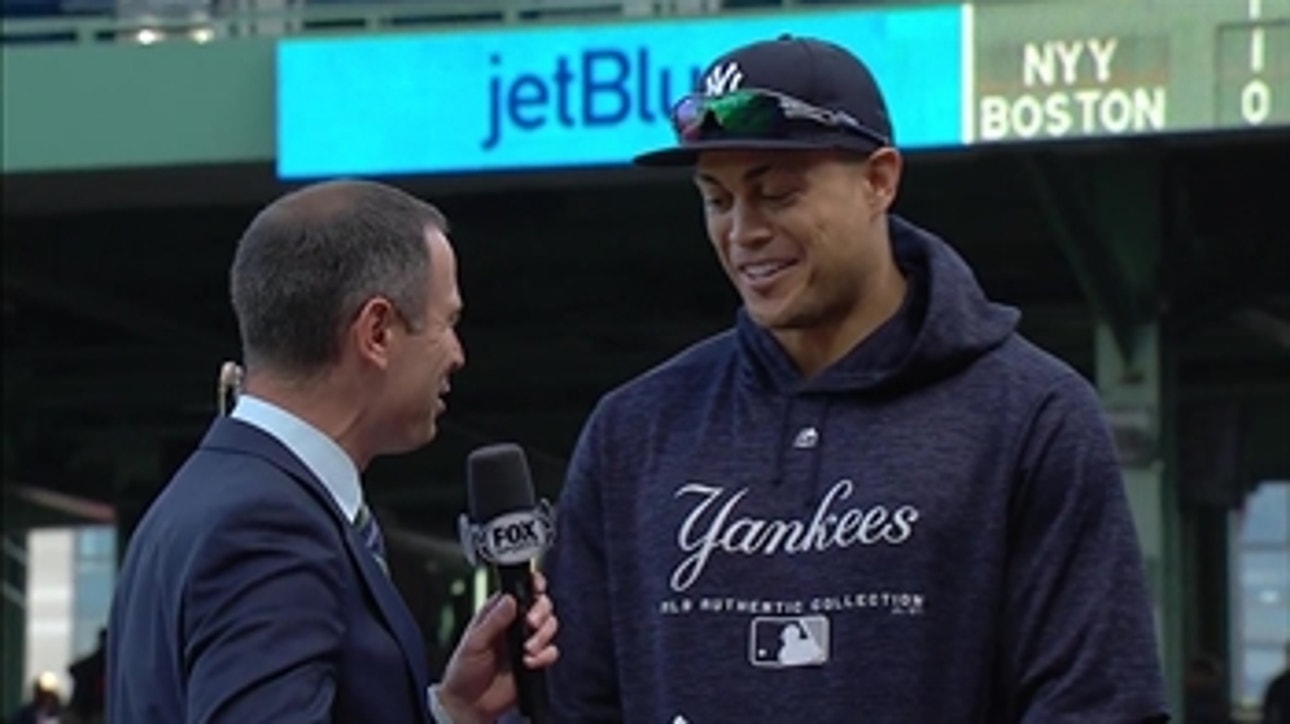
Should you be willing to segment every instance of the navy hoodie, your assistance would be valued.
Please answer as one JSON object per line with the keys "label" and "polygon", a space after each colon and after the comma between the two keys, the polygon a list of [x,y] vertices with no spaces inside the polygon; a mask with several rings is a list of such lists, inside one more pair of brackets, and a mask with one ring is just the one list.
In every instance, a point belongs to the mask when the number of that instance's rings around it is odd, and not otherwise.
{"label": "navy hoodie", "polygon": [[988,301],[964,262],[938,238],[892,216],[892,245],[909,288],[901,310],[836,364],[805,380],[773,337],[740,312],[734,329],[704,341],[603,397],[582,431],[559,502],[556,544],[546,564],[560,624],[560,657],[549,678],[556,722],[624,721],[663,724],[734,722],[1099,722],[1141,722],[1164,712],[1164,692],[1142,562],[1113,447],[1095,392],[1081,376],[1016,333],[1017,311]]}

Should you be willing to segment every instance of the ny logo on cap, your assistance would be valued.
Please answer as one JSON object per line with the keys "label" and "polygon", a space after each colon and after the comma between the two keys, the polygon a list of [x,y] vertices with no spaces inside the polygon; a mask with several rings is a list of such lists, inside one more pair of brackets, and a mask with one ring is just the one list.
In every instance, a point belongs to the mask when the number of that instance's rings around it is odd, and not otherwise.
{"label": "ny logo on cap", "polygon": [[743,74],[736,62],[732,61],[716,66],[710,71],[705,79],[705,86],[704,95],[709,96],[718,96],[738,89],[743,79]]}

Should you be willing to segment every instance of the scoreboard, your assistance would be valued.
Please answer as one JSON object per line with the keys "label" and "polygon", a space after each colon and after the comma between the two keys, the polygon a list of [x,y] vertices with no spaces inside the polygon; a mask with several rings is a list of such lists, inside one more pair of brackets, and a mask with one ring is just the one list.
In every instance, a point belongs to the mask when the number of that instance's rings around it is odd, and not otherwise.
{"label": "scoreboard", "polygon": [[[868,64],[886,93],[898,147],[909,153],[1014,143],[1290,128],[1290,0],[981,0],[977,2],[907,1],[591,22],[399,27],[398,32],[312,31],[195,43],[177,39],[145,47],[133,42],[90,42],[103,20],[69,19],[76,42],[0,43],[4,73],[2,173],[273,161],[279,178],[299,180],[340,175],[465,174],[621,166],[643,151],[672,143],[669,112],[717,55],[739,44],[789,33],[832,40],[851,49]],[[390,26],[407,9],[358,3],[325,11],[357,13],[372,28]],[[16,20],[4,29],[23,35],[46,26]],[[154,112],[159,88],[172,100],[165,115]],[[301,21],[320,10],[304,6]]]}
{"label": "scoreboard", "polygon": [[1290,124],[1290,0],[1129,0],[1113,3],[1060,1],[977,6],[972,17],[972,96],[965,120],[965,141],[977,143],[1267,127]]}

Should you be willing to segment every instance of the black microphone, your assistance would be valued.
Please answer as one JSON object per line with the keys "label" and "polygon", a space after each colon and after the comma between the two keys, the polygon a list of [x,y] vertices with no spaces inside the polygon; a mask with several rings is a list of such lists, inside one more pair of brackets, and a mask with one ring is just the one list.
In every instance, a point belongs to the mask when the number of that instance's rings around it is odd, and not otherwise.
{"label": "black microphone", "polygon": [[467,473],[469,516],[463,515],[459,521],[462,544],[467,558],[473,566],[482,561],[491,565],[499,590],[516,598],[519,614],[506,633],[511,666],[517,688],[520,712],[533,724],[544,724],[549,721],[549,706],[544,672],[530,669],[523,663],[523,646],[530,632],[525,618],[536,599],[532,581],[532,564],[550,545],[554,529],[549,503],[536,503],[529,467],[523,449],[511,442],[480,447],[468,456]]}

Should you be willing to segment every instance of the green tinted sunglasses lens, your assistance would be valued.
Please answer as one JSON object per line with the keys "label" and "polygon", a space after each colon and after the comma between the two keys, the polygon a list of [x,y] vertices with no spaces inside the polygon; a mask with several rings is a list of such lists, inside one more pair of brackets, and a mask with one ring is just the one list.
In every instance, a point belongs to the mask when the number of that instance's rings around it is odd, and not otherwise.
{"label": "green tinted sunglasses lens", "polygon": [[737,91],[708,101],[707,108],[713,115],[721,127],[728,132],[744,134],[771,132],[780,117],[778,103],[772,98],[761,94]]}

